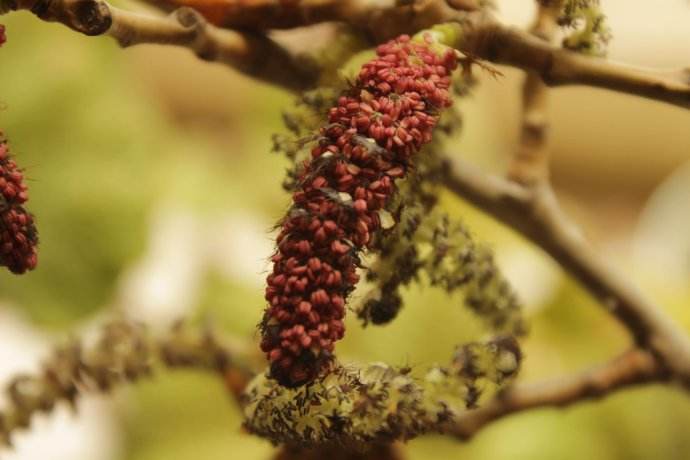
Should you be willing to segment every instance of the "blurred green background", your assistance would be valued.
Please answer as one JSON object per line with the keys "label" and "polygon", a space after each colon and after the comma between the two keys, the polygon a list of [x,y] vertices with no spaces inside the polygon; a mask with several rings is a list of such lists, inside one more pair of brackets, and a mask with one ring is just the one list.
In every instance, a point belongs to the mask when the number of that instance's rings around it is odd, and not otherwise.
{"label": "blurred green background", "polygon": [[[36,341],[39,351],[75,330],[86,330],[114,308],[161,328],[182,316],[212,318],[224,331],[257,339],[255,329],[263,308],[263,280],[272,248],[271,228],[290,200],[280,185],[287,162],[270,152],[270,134],[282,131],[281,110],[293,104],[288,94],[243,78],[221,66],[198,62],[187,51],[150,46],[121,51],[109,38],[87,38],[21,13],[2,18],[10,39],[0,52],[0,125],[30,180],[30,209],[36,216],[41,237],[39,269],[20,278],[0,271],[0,315],[9,332],[0,339],[0,376],[41,356],[27,353],[25,343]],[[682,110],[623,96],[582,88],[567,88],[552,93],[554,180],[564,204],[601,248],[602,254],[664,305],[690,332],[690,165],[690,116]],[[68,434],[73,416],[42,421],[39,432],[21,436],[11,458],[128,459],[270,459],[273,447],[240,431],[240,414],[215,378],[188,372],[165,373],[126,390],[84,415],[94,432],[84,439]],[[432,436],[412,441],[406,447],[410,459],[690,459],[690,398],[671,387],[649,386],[564,410],[540,410],[501,420],[465,444]],[[527,381],[572,372],[605,360],[627,347],[627,334],[538,250],[459,200],[447,196],[443,205],[466,221],[479,238],[496,249],[498,260],[522,297],[531,320],[531,333],[524,344],[527,357],[522,378]],[[344,360],[376,361],[417,367],[446,360],[456,344],[483,336],[476,319],[461,307],[462,301],[426,287],[406,290],[406,308],[392,326],[362,329],[351,316],[347,336],[337,351]],[[605,4],[614,34],[611,56],[637,64],[680,67],[690,58],[689,8],[683,1],[659,1],[659,18],[649,22],[642,7],[618,0]],[[482,78],[482,85],[460,105],[466,120],[462,139],[452,151],[498,173],[518,136],[520,74],[507,68],[502,79]],[[522,24],[530,19],[532,2],[500,1],[505,20]]]}

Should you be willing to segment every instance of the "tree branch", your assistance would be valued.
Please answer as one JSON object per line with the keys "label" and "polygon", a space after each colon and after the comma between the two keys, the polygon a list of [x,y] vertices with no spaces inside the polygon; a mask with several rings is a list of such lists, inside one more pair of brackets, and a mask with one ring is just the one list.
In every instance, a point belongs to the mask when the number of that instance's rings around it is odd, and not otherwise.
{"label": "tree branch", "polygon": [[[643,97],[690,109],[690,68],[665,72],[651,69],[637,68],[583,55],[556,47],[521,30],[501,24],[483,11],[477,11],[477,2],[470,0],[419,0],[409,1],[387,0],[298,0],[290,3],[277,0],[147,0],[161,6],[189,5],[201,11],[213,21],[225,27],[258,30],[298,27],[326,21],[341,21],[365,32],[377,43],[404,33],[410,34],[443,22],[459,22],[463,27],[463,36],[458,48],[484,59],[534,72],[549,86],[574,85],[587,85]],[[542,30],[547,23],[543,21],[535,26]],[[548,11],[544,18],[553,14]]]}
{"label": "tree branch", "polygon": [[[337,439],[350,445],[375,445],[436,431],[466,439],[490,422],[515,413],[546,406],[564,406],[583,400],[602,397],[633,385],[667,380],[672,376],[651,353],[636,348],[606,364],[576,376],[549,382],[509,387],[484,406],[454,415],[448,412],[449,406],[443,402],[445,397],[442,385],[419,386],[409,376],[381,363],[339,370],[335,375],[340,391],[332,392],[334,381],[330,378],[322,389],[318,384],[308,390],[323,400],[353,400],[353,407],[335,405],[361,422],[349,421],[347,431],[338,422],[338,413],[316,406],[293,404],[304,397],[299,392],[286,399],[279,393],[289,391],[262,376],[247,386],[252,373],[237,361],[248,359],[239,346],[222,343],[207,331],[197,331],[179,326],[163,337],[153,340],[141,326],[123,322],[115,322],[106,326],[97,342],[84,348],[76,342],[58,349],[38,376],[17,376],[8,387],[9,404],[0,414],[0,437],[7,444],[16,430],[28,427],[34,414],[51,411],[61,400],[73,404],[81,393],[93,391],[108,392],[118,385],[135,382],[151,373],[157,364],[170,368],[192,368],[216,373],[224,378],[231,392],[245,409],[246,428],[275,440],[299,443],[301,448],[329,447],[313,439],[315,431],[300,431],[304,418],[318,420],[327,414],[328,422],[321,425],[327,439]],[[405,399],[405,404],[373,404],[388,397]],[[379,386],[354,384],[360,381],[374,378]],[[268,428],[279,430],[280,436],[264,432]],[[265,416],[266,411],[276,415],[277,419]],[[370,420],[386,420],[382,426]],[[447,374],[449,382],[456,377]]]}
{"label": "tree branch", "polygon": [[360,364],[350,363],[346,368],[338,366],[322,381],[318,380],[308,388],[289,390],[260,375],[250,383],[245,393],[244,405],[246,430],[275,442],[304,449],[322,449],[334,445],[344,450],[408,439],[435,432],[467,439],[491,422],[516,413],[544,407],[564,407],[578,402],[604,397],[623,389],[647,383],[668,381],[672,376],[653,354],[645,350],[635,348],[604,364],[575,375],[554,380],[509,386],[499,392],[484,405],[474,409],[466,409],[458,394],[461,376],[448,369],[442,372],[430,370],[424,377],[415,379],[384,363]]}
{"label": "tree branch", "polygon": [[[548,180],[549,172],[549,151],[547,138],[549,126],[547,115],[548,99],[548,90],[540,75],[533,71],[527,71],[522,89],[522,129],[520,143],[510,161],[507,175],[511,180],[527,185]],[[530,30],[533,35],[547,42],[553,42],[559,28],[556,21],[562,6],[561,0],[548,3],[537,2],[537,12],[535,21]]]}
{"label": "tree branch", "polygon": [[[650,346],[650,336],[664,337],[686,354],[688,342],[682,338],[683,334],[655,307],[613,276],[583,243],[574,225],[569,223],[558,207],[548,181],[548,122],[546,114],[548,90],[539,73],[528,69],[523,89],[523,127],[520,145],[511,160],[508,175],[511,182],[483,178],[476,172],[470,172],[454,183],[455,190],[503,221],[512,225],[545,249],[559,262],[573,273],[596,295],[605,302],[615,302],[604,306],[616,306],[623,297],[623,308],[614,312],[643,346]],[[665,364],[673,351],[662,357],[661,348],[669,349],[667,343],[660,348],[650,347],[654,354],[642,349],[634,349],[603,365],[571,377],[529,385],[517,385],[509,388],[481,408],[467,412],[447,425],[447,432],[466,440],[488,423],[511,414],[534,408],[552,406],[561,407],[592,398],[599,398],[621,388],[637,384],[668,379],[671,374]],[[556,1],[551,3],[538,2],[537,18],[529,32],[546,43],[553,41],[558,28],[556,21],[562,2]],[[687,362],[673,361],[675,377],[687,383]],[[584,252],[587,257],[577,257]]]}
{"label": "tree branch", "polygon": [[[456,22],[461,25],[463,33],[458,48],[481,58],[535,72],[550,86],[571,85],[588,85],[648,98],[690,109],[690,68],[666,72],[632,67],[578,54],[552,46],[526,32],[499,23],[484,11],[474,11],[478,4],[473,0],[298,0],[291,2],[275,0],[146,0],[169,10],[179,5],[190,5],[201,12],[212,22],[227,28],[259,31],[268,29],[291,28],[329,21],[344,22],[368,34],[374,44],[404,33],[412,34],[442,22]],[[100,0],[1,0],[14,9],[29,9],[42,19],[59,22],[88,35],[112,35],[124,46],[140,43],[157,43],[188,47],[202,58],[222,62],[238,69],[249,76],[294,90],[306,89],[316,83],[317,72],[294,59],[281,47],[264,35],[219,29],[207,23],[203,16],[184,8],[167,19],[141,15],[117,9]]]}
{"label": "tree branch", "polygon": [[10,444],[12,434],[19,429],[28,428],[35,413],[50,412],[61,401],[74,405],[79,394],[92,391],[107,392],[117,385],[134,382],[151,374],[156,364],[171,368],[193,368],[213,372],[224,378],[229,390],[238,400],[252,374],[248,369],[239,363],[237,358],[243,354],[239,347],[220,341],[208,331],[191,331],[179,325],[170,334],[158,339],[152,339],[143,327],[125,322],[113,322],[106,326],[96,344],[85,348],[75,342],[58,349],[44,365],[40,375],[22,375],[14,378],[7,389],[9,403],[0,413],[0,444]]}
{"label": "tree branch", "polygon": [[578,229],[562,212],[549,185],[543,184],[530,188],[492,176],[486,176],[470,165],[461,164],[455,160],[447,165],[444,183],[448,189],[519,232],[543,249],[576,278],[613,315],[629,330],[639,345],[652,351],[672,373],[673,377],[690,385],[690,338],[665,312],[646,297],[634,286],[609,268],[599,257],[597,253],[582,237]]}
{"label": "tree branch", "polygon": [[469,49],[482,58],[498,63],[536,72],[548,86],[579,85],[586,85],[638,96],[670,104],[686,109],[690,109],[690,68],[670,71],[662,71],[651,69],[637,68],[599,58],[586,56],[553,46],[523,31],[494,22],[489,21],[476,23],[470,42]]}
{"label": "tree branch", "polygon": [[167,17],[139,14],[116,8],[101,0],[17,0],[9,5],[12,10],[29,10],[42,20],[61,23],[74,30],[89,36],[110,35],[123,47],[145,44],[159,44],[186,47],[202,59],[225,64],[248,76],[295,91],[312,87],[319,75],[314,67],[294,57],[282,47],[263,34],[242,32],[220,29],[210,24],[197,12],[188,8],[180,8]]}
{"label": "tree branch", "polygon": [[440,23],[461,20],[464,12],[479,10],[478,0],[449,0],[450,5],[444,0],[295,0],[287,2],[282,0],[143,0],[164,10],[170,11],[180,6],[189,6],[199,11],[213,23],[222,27],[252,30],[289,29],[327,22],[343,22],[368,35],[375,44],[395,37],[403,33],[412,34]]}
{"label": "tree branch", "polygon": [[564,407],[587,400],[600,398],[622,389],[641,384],[667,380],[668,374],[658,363],[654,356],[647,352],[639,349],[633,349],[605,364],[575,375],[541,383],[516,385],[508,388],[484,406],[468,411],[443,427],[444,432],[463,439],[470,438],[486,425],[498,419],[517,413],[532,409],[548,407]]}

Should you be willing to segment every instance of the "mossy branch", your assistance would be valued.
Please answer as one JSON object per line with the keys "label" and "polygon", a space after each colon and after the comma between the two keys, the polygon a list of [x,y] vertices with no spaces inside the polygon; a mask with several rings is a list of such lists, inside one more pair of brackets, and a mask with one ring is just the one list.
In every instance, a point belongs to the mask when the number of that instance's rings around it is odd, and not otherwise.
{"label": "mossy branch", "polygon": [[421,379],[412,378],[406,370],[396,369],[381,363],[336,368],[325,380],[318,382],[311,388],[296,390],[285,389],[260,376],[250,384],[245,401],[246,426],[251,431],[274,441],[310,449],[333,445],[359,450],[428,433],[441,433],[467,440],[488,424],[508,416],[529,410],[551,407],[564,407],[581,402],[605,397],[615,392],[645,384],[667,382],[671,375],[650,352],[636,348],[624,353],[608,362],[577,374],[547,381],[507,386],[497,392],[494,397],[477,407],[466,409],[467,401],[453,396],[453,391],[464,386],[458,384],[463,375],[456,355],[455,367],[446,370],[432,369]]}
{"label": "mossy branch", "polygon": [[275,443],[311,448],[336,444],[354,450],[408,439],[430,432],[440,432],[446,424],[475,407],[480,397],[497,391],[508,384],[519,372],[521,353],[514,338],[500,337],[485,343],[474,342],[458,348],[449,366],[433,366],[422,377],[414,377],[409,368],[398,368],[382,363],[335,365],[328,372],[310,385],[294,388],[287,388],[261,374],[249,384],[243,399],[245,426],[250,432],[266,438]]}

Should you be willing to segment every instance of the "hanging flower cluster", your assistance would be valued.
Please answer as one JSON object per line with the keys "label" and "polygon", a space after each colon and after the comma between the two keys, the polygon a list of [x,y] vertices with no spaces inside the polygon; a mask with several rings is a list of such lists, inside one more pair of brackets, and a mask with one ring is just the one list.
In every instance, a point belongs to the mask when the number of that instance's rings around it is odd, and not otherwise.
{"label": "hanging flower cluster", "polygon": [[5,26],[0,24],[0,46],[2,46],[6,41],[7,40],[6,35],[6,31]]}
{"label": "hanging flower cluster", "polygon": [[20,274],[35,268],[37,261],[36,247],[38,242],[38,238],[32,215],[27,212],[24,205],[28,198],[26,185],[23,174],[9,154],[9,149],[6,141],[0,131],[0,265],[5,266],[13,273]]}
{"label": "hanging flower cluster", "polygon": [[464,304],[473,312],[493,331],[502,335],[521,336],[527,332],[521,304],[515,292],[495,261],[492,250],[477,240],[464,223],[443,212],[408,203],[400,217],[398,225],[379,242],[380,255],[376,264],[367,270],[367,280],[375,285],[355,311],[365,326],[369,323],[380,325],[387,324],[395,318],[402,307],[401,287],[420,280],[420,274],[425,273],[425,280],[451,294],[462,289]]}
{"label": "hanging flower cluster", "polygon": [[430,35],[421,42],[402,36],[377,48],[377,57],[363,66],[356,82],[329,112],[327,125],[321,128],[319,141],[312,151],[312,160],[306,163],[293,196],[293,206],[281,225],[272,273],[268,276],[265,296],[269,304],[261,324],[262,336],[261,347],[271,363],[271,376],[284,386],[294,387],[310,382],[330,363],[335,342],[344,336],[345,300],[358,281],[359,252],[372,246],[377,231],[382,228],[383,210],[396,190],[395,179],[404,177],[409,169],[412,155],[430,140],[441,109],[450,105],[449,90],[451,83],[450,74],[457,64],[455,53],[448,48],[433,44]]}

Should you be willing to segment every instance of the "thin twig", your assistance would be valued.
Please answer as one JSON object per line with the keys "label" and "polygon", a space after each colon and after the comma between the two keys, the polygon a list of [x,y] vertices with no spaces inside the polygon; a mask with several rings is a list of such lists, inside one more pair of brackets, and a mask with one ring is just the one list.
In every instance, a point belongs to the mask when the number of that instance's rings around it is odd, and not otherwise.
{"label": "thin twig", "polygon": [[562,212],[550,186],[546,184],[530,188],[496,177],[485,175],[472,166],[454,161],[448,163],[444,182],[447,188],[497,219],[518,231],[543,249],[576,278],[630,331],[638,345],[655,353],[678,380],[690,384],[690,339],[680,327],[660,308],[639,291],[637,287],[613,271],[584,239],[577,228]]}
{"label": "thin twig", "polygon": [[633,349],[605,364],[572,376],[551,381],[529,384],[520,384],[510,387],[482,407],[464,413],[443,428],[444,432],[463,439],[470,438],[486,425],[498,419],[521,412],[538,408],[551,407],[564,407],[587,400],[600,398],[625,388],[646,383],[664,381],[669,377],[651,353],[638,349]]}
{"label": "thin twig", "polygon": [[89,36],[110,35],[123,47],[145,44],[159,44],[186,47],[202,59],[225,64],[253,78],[296,91],[312,87],[318,77],[318,73],[314,67],[293,56],[281,46],[263,34],[220,29],[210,24],[197,12],[188,8],[181,8],[166,17],[135,13],[120,9],[100,0],[19,0],[9,6],[15,10],[29,10],[44,21],[59,22],[76,31]]}

